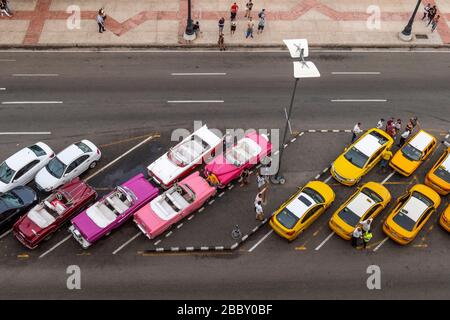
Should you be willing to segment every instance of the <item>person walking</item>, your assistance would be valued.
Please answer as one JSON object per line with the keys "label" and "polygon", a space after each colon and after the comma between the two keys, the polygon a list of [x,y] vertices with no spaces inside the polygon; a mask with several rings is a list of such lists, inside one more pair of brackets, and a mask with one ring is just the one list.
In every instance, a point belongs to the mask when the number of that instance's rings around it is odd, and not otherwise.
{"label": "person walking", "polygon": [[431,7],[431,4],[429,3],[424,7],[424,11],[423,16],[421,20],[424,20],[428,15],[429,11]]}
{"label": "person walking", "polygon": [[[415,116],[410,119],[411,126],[412,124],[412,129],[414,129],[417,125],[420,129],[420,124],[418,120],[418,118],[419,117]],[[411,131],[412,133],[412,130]]]}
{"label": "person walking", "polygon": [[200,32],[200,28],[199,21],[195,21],[197,22],[193,25],[193,29],[195,33],[196,37],[199,37]]}
{"label": "person walking", "polygon": [[231,7],[230,18],[231,20],[236,19],[237,15],[237,14],[239,7],[236,3],[235,1]]}
{"label": "person walking", "polygon": [[367,232],[371,230],[371,225],[373,221],[373,218],[368,218],[370,219],[363,220],[360,224],[363,232]]}
{"label": "person walking", "polygon": [[98,24],[99,28],[99,33],[106,31],[105,26],[105,19],[106,15],[104,15],[103,11],[102,13],[102,9],[100,9],[96,17],[96,20]]}
{"label": "person walking", "polygon": [[258,203],[262,203],[262,196],[261,192],[258,192],[255,198],[254,204],[255,206],[255,208]]}
{"label": "person walking", "polygon": [[247,168],[245,169],[244,169],[241,175],[242,179],[241,185],[240,185],[241,187],[246,185],[249,184],[249,180],[248,182],[250,172],[248,168]]}
{"label": "person walking", "polygon": [[385,121],[382,117],[378,122],[376,126],[376,128],[382,130],[382,128],[383,128],[385,124]]}
{"label": "person walking", "polygon": [[373,235],[370,231],[366,231],[365,233],[364,231],[363,238],[363,248],[366,249],[367,245],[370,241],[372,239]]}
{"label": "person walking", "polygon": [[352,131],[352,138],[351,143],[353,143],[356,139],[359,134],[363,132],[361,128],[361,122],[358,122],[354,127]]}
{"label": "person walking", "polygon": [[224,17],[221,17],[218,22],[219,31],[219,35],[222,34],[223,34],[224,24],[225,26],[225,21]]}
{"label": "person walking", "polygon": [[224,42],[224,37],[223,33],[220,33],[219,36],[218,43],[220,51],[224,51],[226,50]]}
{"label": "person walking", "polygon": [[263,8],[258,14],[258,18],[261,19],[265,19],[266,17],[265,9]]}
{"label": "person walking", "polygon": [[401,131],[402,125],[401,119],[397,119],[397,120],[394,124],[394,126],[397,132]]}
{"label": "person walking", "polygon": [[246,38],[250,37],[253,38],[253,32],[254,24],[251,17],[250,16],[247,26]]}
{"label": "person walking", "polygon": [[265,205],[267,202],[267,198],[268,188],[269,186],[267,178],[259,172],[258,171],[257,178],[257,185],[259,193],[261,193],[262,197],[262,203]]}
{"label": "person walking", "polygon": [[407,138],[410,136],[411,132],[407,128],[401,135],[398,145],[398,147],[402,147],[404,144]]}
{"label": "person walking", "polygon": [[427,25],[428,27],[431,24],[434,19],[435,15],[436,17],[437,11],[436,5],[435,5],[429,9],[428,16],[429,21]]}
{"label": "person walking", "polygon": [[246,10],[245,17],[251,18],[249,17],[251,17],[251,13],[253,5],[252,0],[248,0],[250,1],[246,3]]}
{"label": "person walking", "polygon": [[360,227],[356,227],[358,228],[355,228],[352,234],[352,236],[351,243],[352,247],[357,248],[358,246],[359,238],[360,240],[362,236],[362,232]]}
{"label": "person walking", "polygon": [[255,204],[255,208],[256,218],[257,220],[262,221],[264,220],[264,216],[263,207],[262,209],[261,201],[259,201]]}
{"label": "person walking", "polygon": [[387,121],[385,131],[388,132],[390,128],[390,125],[391,127],[394,123],[395,119],[396,118],[392,117]]}
{"label": "person walking", "polygon": [[257,33],[260,34],[264,31],[265,23],[265,18],[260,18],[259,20]]}
{"label": "person walking", "polygon": [[440,15],[438,15],[433,19],[431,32],[434,32],[437,27],[438,21],[439,23]]}
{"label": "person walking", "polygon": [[392,159],[393,155],[392,151],[388,150],[386,150],[382,155],[382,159],[380,164],[382,173],[386,173],[386,169],[389,162]]}
{"label": "person walking", "polygon": [[233,35],[234,35],[235,31],[236,31],[237,23],[235,19],[233,20],[231,20],[230,25],[230,34]]}

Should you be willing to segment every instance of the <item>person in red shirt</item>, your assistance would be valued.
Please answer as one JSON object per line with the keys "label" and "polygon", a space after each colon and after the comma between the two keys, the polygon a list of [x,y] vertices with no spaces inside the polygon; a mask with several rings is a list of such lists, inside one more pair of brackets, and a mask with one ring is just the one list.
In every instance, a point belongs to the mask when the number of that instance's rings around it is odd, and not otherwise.
{"label": "person in red shirt", "polygon": [[234,20],[236,18],[237,12],[239,8],[239,7],[235,1],[231,7],[231,20]]}

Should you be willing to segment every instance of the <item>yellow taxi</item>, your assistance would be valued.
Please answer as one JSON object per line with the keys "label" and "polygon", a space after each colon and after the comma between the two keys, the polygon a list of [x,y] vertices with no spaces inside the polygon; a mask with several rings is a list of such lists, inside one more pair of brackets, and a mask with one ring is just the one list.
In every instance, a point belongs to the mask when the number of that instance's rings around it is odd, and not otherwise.
{"label": "yellow taxi", "polygon": [[405,245],[411,242],[417,235],[440,204],[441,200],[439,194],[427,186],[422,184],[417,184],[410,189],[407,193],[399,198],[395,207],[388,217],[383,225],[383,230],[391,239],[400,244]]}
{"label": "yellow taxi", "polygon": [[382,158],[383,152],[390,149],[395,141],[383,130],[372,128],[364,134],[344,151],[333,163],[330,172],[334,179],[347,186],[353,186],[379,162]]}
{"label": "yellow taxi", "polygon": [[428,173],[425,178],[425,184],[432,188],[440,194],[444,196],[450,194],[450,146],[443,154]]}
{"label": "yellow taxi", "polygon": [[331,205],[335,198],[335,193],[328,185],[320,181],[311,181],[293,195],[276,210],[269,222],[270,225],[276,233],[290,241],[294,240],[302,232],[310,225]]}
{"label": "yellow taxi", "polygon": [[389,164],[394,170],[404,176],[410,176],[420,165],[432,152],[437,145],[437,141],[435,137],[422,130],[421,130],[407,141],[402,148],[397,151],[394,156],[391,160]]}
{"label": "yellow taxi", "polygon": [[391,199],[391,195],[387,188],[382,185],[382,184],[374,182],[368,182],[361,187],[345,202],[335,211],[329,222],[329,227],[339,236],[346,240],[350,240],[355,227],[361,222],[370,218],[375,218],[389,203]]}
{"label": "yellow taxi", "polygon": [[447,207],[442,214],[439,221],[440,225],[448,232],[450,232],[450,204],[448,204]]}

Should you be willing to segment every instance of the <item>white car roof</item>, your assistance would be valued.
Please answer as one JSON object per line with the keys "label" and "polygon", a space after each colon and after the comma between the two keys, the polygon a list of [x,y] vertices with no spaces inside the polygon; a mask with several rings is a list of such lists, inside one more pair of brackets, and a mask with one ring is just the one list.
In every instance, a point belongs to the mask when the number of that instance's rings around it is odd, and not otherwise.
{"label": "white car roof", "polygon": [[426,210],[428,207],[424,202],[420,200],[413,196],[405,203],[405,204],[401,210],[403,214],[407,216],[415,222],[419,221],[418,220]]}
{"label": "white car roof", "polygon": [[434,138],[427,133],[423,131],[421,131],[408,143],[420,151],[424,151],[426,147],[430,144],[433,139]]}
{"label": "white car roof", "polygon": [[5,161],[8,166],[12,169],[16,171],[20,170],[21,169],[26,165],[32,161],[38,158],[33,151],[32,151],[27,147],[22,149],[13,155],[11,156]]}
{"label": "white car roof", "polygon": [[357,196],[353,198],[349,204],[348,203],[347,208],[354,212],[357,216],[362,217],[375,203],[375,201],[373,200],[365,194],[361,192],[360,192]]}
{"label": "white car roof", "polygon": [[61,160],[64,164],[69,165],[76,159],[80,156],[84,154],[84,152],[78,147],[74,144],[72,144],[60,152],[57,156],[59,160]]}
{"label": "white car roof", "polygon": [[448,172],[450,172],[450,153],[444,160],[441,165],[441,167],[442,167]]}
{"label": "white car roof", "polygon": [[365,155],[369,157],[373,155],[382,145],[381,143],[380,145],[379,139],[374,136],[370,134],[368,134],[365,136],[354,145],[354,147],[360,151]]}
{"label": "white car roof", "polygon": [[[306,194],[302,192],[293,200],[285,207],[300,219],[304,216],[307,211],[313,206],[317,204],[316,203],[311,197]],[[306,204],[299,200],[300,196],[302,196],[306,198],[310,203],[311,201],[311,205],[307,206]]]}

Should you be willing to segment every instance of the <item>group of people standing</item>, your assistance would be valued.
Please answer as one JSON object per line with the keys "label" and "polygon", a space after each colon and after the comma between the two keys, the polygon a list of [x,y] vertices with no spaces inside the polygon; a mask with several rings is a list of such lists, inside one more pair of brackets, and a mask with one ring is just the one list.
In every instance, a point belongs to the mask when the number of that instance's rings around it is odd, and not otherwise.
{"label": "group of people standing", "polygon": [[431,5],[429,2],[424,8],[424,13],[422,19],[423,20],[427,19],[428,21],[427,27],[428,26],[431,24],[432,29],[431,30],[433,33],[437,26],[438,23],[441,15],[437,14],[437,9],[436,5],[431,6]]}
{"label": "group of people standing", "polygon": [[373,235],[371,232],[371,225],[374,219],[370,218],[369,219],[362,221],[357,225],[352,234],[352,236],[351,245],[356,248],[360,247],[359,246],[359,242],[362,240],[363,244],[363,248],[365,249],[370,241],[372,239]]}

